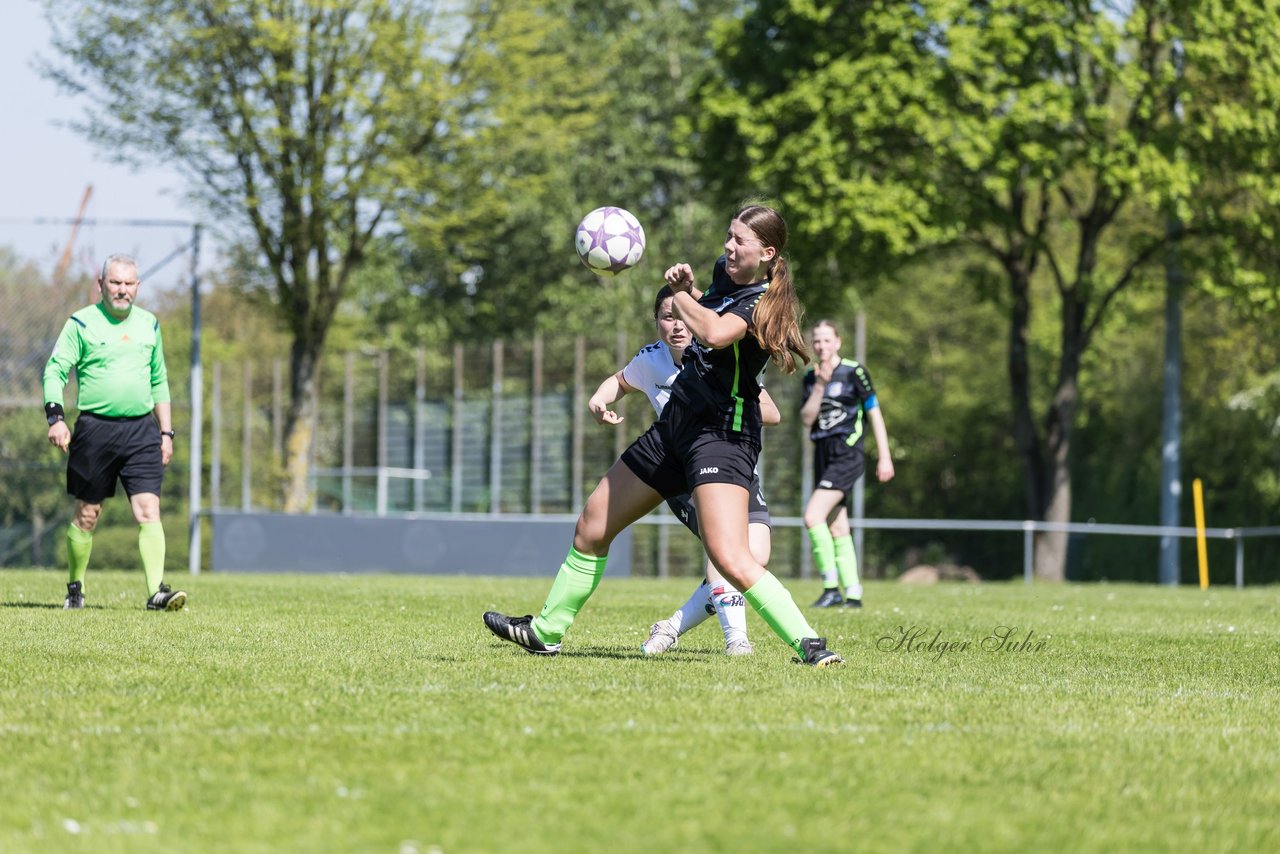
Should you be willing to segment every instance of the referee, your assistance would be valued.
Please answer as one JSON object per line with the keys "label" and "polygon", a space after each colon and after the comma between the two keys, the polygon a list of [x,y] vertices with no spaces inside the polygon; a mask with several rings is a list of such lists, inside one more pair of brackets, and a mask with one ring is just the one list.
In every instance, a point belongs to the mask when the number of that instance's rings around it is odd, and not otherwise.
{"label": "referee", "polygon": [[[146,609],[174,611],[184,607],[188,595],[163,583],[166,542],[160,519],[160,494],[164,469],[172,457],[174,434],[171,419],[170,394],[158,320],[153,314],[134,305],[140,284],[136,260],[124,254],[113,254],[105,260],[98,283],[101,301],[76,311],[65,324],[42,376],[49,441],[68,455],[67,490],[75,499],[74,516],[67,530],[69,577],[64,609],[84,608],[84,579],[103,500],[115,494],[117,479],[123,484],[139,529],[139,548],[148,591]],[[77,375],[79,416],[73,434],[65,421],[63,401],[66,383],[73,367]]]}

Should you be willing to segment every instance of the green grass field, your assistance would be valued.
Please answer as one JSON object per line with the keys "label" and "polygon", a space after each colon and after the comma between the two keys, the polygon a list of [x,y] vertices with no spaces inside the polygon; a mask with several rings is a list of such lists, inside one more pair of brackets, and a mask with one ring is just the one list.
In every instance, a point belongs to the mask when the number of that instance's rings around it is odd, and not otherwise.
{"label": "green grass field", "polygon": [[[192,595],[186,612],[146,613],[141,573],[90,572],[85,612],[63,612],[61,572],[5,571],[0,573],[0,851],[518,851],[1110,851],[1115,850],[1280,851],[1280,591],[1001,584],[923,588],[870,584],[863,612],[808,612],[849,666],[819,672],[790,663],[790,651],[750,614],[756,656],[729,659],[713,619],[665,656],[647,660],[637,651],[651,621],[669,614],[693,589],[690,580],[606,580],[580,617],[558,658],[533,657],[488,635],[479,618],[484,609],[521,613],[538,609],[550,581],[393,576],[170,576]],[[999,625],[1016,629],[1000,651],[985,641]],[[798,601],[809,603],[817,585],[790,583]],[[892,648],[912,628],[922,630],[912,643]]]}

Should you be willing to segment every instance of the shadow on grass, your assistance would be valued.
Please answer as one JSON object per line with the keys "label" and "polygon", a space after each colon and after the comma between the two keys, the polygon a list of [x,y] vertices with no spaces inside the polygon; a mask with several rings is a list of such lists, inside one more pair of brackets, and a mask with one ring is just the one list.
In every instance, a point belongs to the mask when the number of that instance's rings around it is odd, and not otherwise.
{"label": "shadow on grass", "polygon": [[[663,660],[692,662],[710,657],[723,657],[723,652],[710,650],[692,649],[685,649],[657,656],[646,656],[638,647],[634,649],[609,646],[582,645],[563,650],[555,656],[544,656],[531,654],[517,648],[510,651],[534,658],[583,658],[629,660],[663,659]],[[512,648],[512,644],[503,644],[503,648]],[[495,651],[501,648],[494,646]]]}

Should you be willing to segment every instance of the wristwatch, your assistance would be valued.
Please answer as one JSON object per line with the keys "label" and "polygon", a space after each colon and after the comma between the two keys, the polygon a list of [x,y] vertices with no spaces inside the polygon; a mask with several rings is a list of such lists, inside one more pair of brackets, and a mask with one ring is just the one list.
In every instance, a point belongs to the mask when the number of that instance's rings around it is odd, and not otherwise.
{"label": "wristwatch", "polygon": [[51,414],[47,416],[47,421],[49,426],[52,426],[58,422],[65,420],[63,415],[59,413],[60,414]]}
{"label": "wristwatch", "polygon": [[175,439],[176,434],[174,430],[164,431],[160,431],[162,436],[168,436],[171,440]]}

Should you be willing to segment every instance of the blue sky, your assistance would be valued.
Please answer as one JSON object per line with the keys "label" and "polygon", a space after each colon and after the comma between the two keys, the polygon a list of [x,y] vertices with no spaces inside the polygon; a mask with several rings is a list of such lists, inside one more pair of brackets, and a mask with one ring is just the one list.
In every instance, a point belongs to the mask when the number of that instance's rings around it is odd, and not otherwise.
{"label": "blue sky", "polygon": [[[33,65],[37,56],[52,57],[50,33],[39,3],[34,0],[6,0],[4,15],[7,50],[0,53],[0,89],[11,125],[0,136],[0,243],[51,271],[72,231],[69,225],[29,225],[14,220],[74,217],[87,185],[94,186],[85,216],[106,220],[137,219],[196,219],[198,212],[182,202],[184,182],[177,171],[162,164],[135,173],[127,166],[111,163],[83,136],[64,125],[83,116],[84,102],[60,92],[56,86],[40,77]],[[134,253],[144,272],[190,239],[190,229],[130,228],[103,225],[81,228],[75,245],[73,270],[92,271],[103,256],[118,251]],[[173,261],[151,278],[152,285],[167,286],[185,283],[190,261],[186,257]],[[215,257],[213,236],[206,233],[202,241],[202,269],[208,270]]]}

